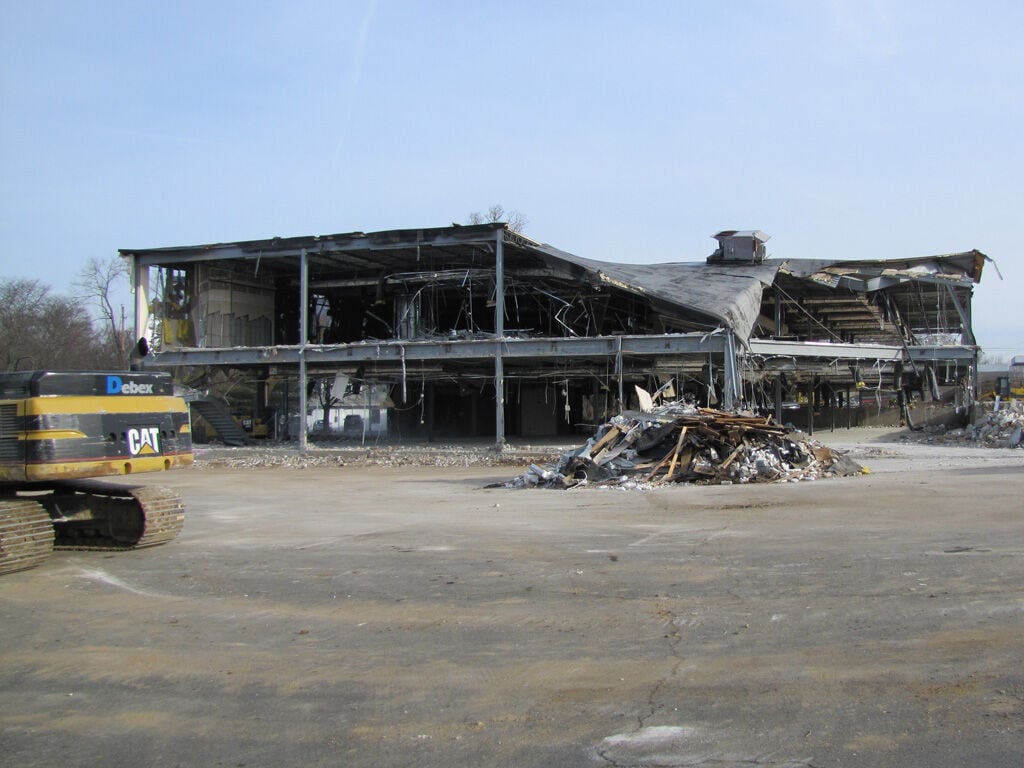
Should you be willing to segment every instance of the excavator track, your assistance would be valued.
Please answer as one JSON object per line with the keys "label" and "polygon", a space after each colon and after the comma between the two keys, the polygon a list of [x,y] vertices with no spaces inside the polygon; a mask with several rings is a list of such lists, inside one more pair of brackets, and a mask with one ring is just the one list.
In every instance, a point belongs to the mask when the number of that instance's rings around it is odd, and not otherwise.
{"label": "excavator track", "polygon": [[8,573],[35,567],[47,559],[54,548],[54,527],[45,508],[35,501],[23,498],[12,497],[0,499],[0,574]]}
{"label": "excavator track", "polygon": [[[184,522],[184,503],[178,495],[166,487],[150,486],[130,486],[93,480],[61,482],[51,494],[39,499],[50,510],[56,532],[55,548],[62,550],[127,550],[154,546],[171,541],[179,534]],[[84,508],[88,514],[80,514]]]}

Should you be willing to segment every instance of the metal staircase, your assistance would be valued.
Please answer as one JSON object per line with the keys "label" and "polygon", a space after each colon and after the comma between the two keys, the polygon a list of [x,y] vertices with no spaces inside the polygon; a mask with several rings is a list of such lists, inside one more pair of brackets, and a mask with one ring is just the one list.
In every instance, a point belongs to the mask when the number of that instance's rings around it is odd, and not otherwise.
{"label": "metal staircase", "polygon": [[216,430],[218,436],[225,445],[238,447],[250,445],[252,441],[250,436],[231,415],[224,403],[220,400],[207,396],[185,397],[190,406],[211,426]]}

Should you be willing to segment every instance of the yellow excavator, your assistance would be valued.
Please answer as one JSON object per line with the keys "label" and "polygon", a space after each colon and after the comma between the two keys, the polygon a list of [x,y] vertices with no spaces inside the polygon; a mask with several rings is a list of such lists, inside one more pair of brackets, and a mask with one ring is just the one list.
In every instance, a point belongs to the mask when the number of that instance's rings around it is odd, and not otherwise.
{"label": "yellow excavator", "polygon": [[979,374],[979,388],[981,392],[980,400],[994,400],[997,396],[1001,398],[1024,398],[1024,355],[1019,355],[1011,358],[1003,375],[996,373]]}
{"label": "yellow excavator", "polygon": [[135,372],[27,371],[0,374],[0,574],[34,567],[49,557],[53,549],[133,549],[165,543],[176,537],[184,522],[184,503],[171,489],[100,481],[94,478],[179,469],[193,464],[189,410],[184,400],[174,395],[173,382],[167,373]]}

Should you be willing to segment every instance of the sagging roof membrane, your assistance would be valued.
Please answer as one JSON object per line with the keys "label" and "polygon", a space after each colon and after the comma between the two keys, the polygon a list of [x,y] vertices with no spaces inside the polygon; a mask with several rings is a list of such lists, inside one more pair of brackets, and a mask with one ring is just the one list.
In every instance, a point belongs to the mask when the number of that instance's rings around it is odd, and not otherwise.
{"label": "sagging roof membrane", "polygon": [[683,308],[689,312],[712,319],[714,323],[730,329],[741,339],[748,338],[759,315],[764,287],[772,285],[780,264],[727,264],[686,263],[630,264],[595,261],[547,248],[553,257],[575,264],[586,270],[593,280],[645,297],[669,307]]}

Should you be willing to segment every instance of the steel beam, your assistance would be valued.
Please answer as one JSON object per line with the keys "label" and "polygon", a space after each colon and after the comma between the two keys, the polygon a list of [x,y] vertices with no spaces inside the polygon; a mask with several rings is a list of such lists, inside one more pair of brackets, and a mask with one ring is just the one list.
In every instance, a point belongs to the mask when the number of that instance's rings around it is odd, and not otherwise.
{"label": "steel beam", "polygon": [[971,320],[964,306],[957,296],[955,291],[952,286],[947,285],[948,292],[950,297],[953,302],[961,321],[963,335],[971,344],[975,344],[976,340],[971,325]]}
{"label": "steel beam", "polygon": [[[624,356],[656,357],[714,353],[722,354],[726,347],[725,334],[669,334],[653,336],[612,336],[565,338],[556,337],[521,339],[506,338],[497,341],[501,346],[502,356],[507,359],[547,359],[584,357],[606,357],[614,360],[620,347]],[[401,362],[403,348],[406,361],[445,360],[478,361],[494,359],[496,347],[496,339],[485,339],[426,341],[387,341],[333,345],[305,345],[304,351],[308,364],[336,363]],[[158,367],[217,365],[233,366],[298,364],[299,358],[299,345],[223,348],[185,348],[160,352],[153,356],[152,365]]]}
{"label": "steel beam", "polygon": [[329,238],[305,238],[303,244],[285,240],[276,246],[273,240],[241,243],[228,243],[178,248],[156,249],[120,249],[122,255],[131,255],[138,263],[148,266],[169,266],[208,261],[228,260],[292,258],[300,257],[311,246],[324,256],[350,253],[357,254],[370,251],[390,251],[414,249],[418,246],[447,247],[474,245],[489,251],[495,245],[491,235],[454,236],[450,234],[434,236],[427,240],[410,239],[393,242],[374,242],[368,238],[346,237],[342,243]]}
{"label": "steel beam", "polygon": [[911,358],[917,362],[949,362],[974,363],[977,353],[977,348],[972,346],[912,346],[907,349]]}
{"label": "steel beam", "polygon": [[921,276],[913,278],[915,282],[931,284],[939,286],[945,286],[949,288],[973,289],[975,282],[972,277],[967,276],[963,277],[957,277],[953,275],[946,275],[944,276]]}
{"label": "steel beam", "polygon": [[767,356],[787,356],[799,358],[819,358],[824,359],[896,361],[908,359],[915,362],[943,361],[958,362],[968,362],[974,359],[974,346],[908,346],[905,351],[902,346],[873,344],[857,344],[814,342],[794,342],[756,339],[749,342],[750,353]]}
{"label": "steel beam", "polygon": [[[370,363],[402,365],[403,355],[406,363],[458,361],[468,363],[493,361],[499,344],[503,360],[527,360],[548,361],[587,358],[615,362],[620,358],[638,357],[649,358],[657,365],[658,359],[706,354],[722,355],[726,353],[725,335],[682,334],[678,335],[524,339],[481,339],[431,342],[386,342],[337,345],[305,345],[302,356],[307,365],[354,365]],[[202,366],[299,365],[300,346],[290,345],[271,347],[173,350],[155,353],[147,361],[147,368],[168,368],[178,366]],[[794,342],[771,340],[750,340],[749,353],[767,357],[786,356],[800,359],[896,361],[905,359],[902,347],[876,344],[847,344],[820,342]],[[968,346],[910,346],[907,351],[914,362],[954,362],[966,364],[973,362],[976,348]]]}
{"label": "steel beam", "polygon": [[802,342],[756,339],[751,339],[748,344],[751,353],[766,356],[774,355],[807,358],[897,360],[902,358],[902,347],[876,344],[856,344],[821,342]]}

